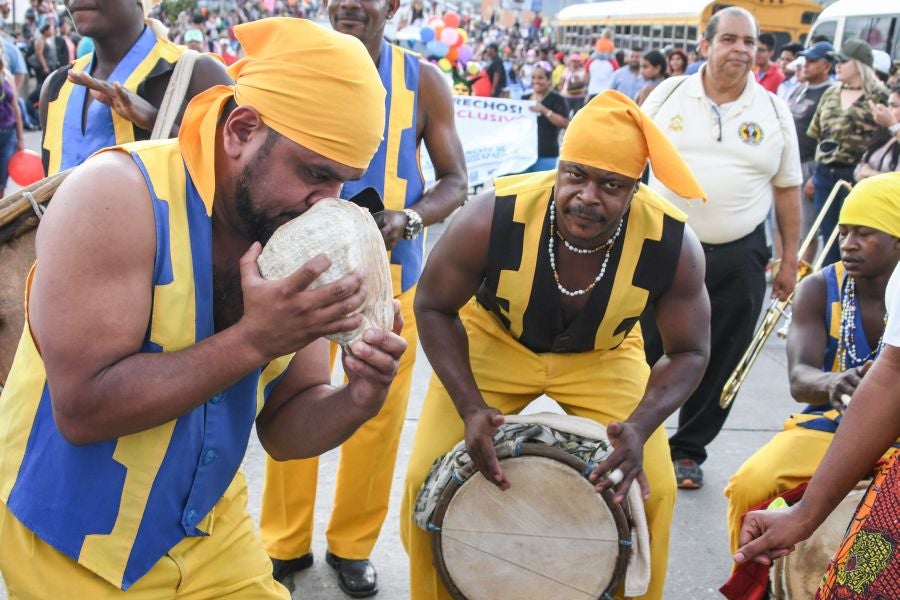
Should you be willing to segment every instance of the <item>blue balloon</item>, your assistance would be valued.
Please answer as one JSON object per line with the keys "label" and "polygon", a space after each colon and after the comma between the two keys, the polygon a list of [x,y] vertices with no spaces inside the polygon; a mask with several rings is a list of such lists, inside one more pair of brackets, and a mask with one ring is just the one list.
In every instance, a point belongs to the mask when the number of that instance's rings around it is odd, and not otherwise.
{"label": "blue balloon", "polygon": [[420,38],[422,42],[427,44],[435,39],[435,31],[430,27],[425,26],[420,29]]}
{"label": "blue balloon", "polygon": [[428,56],[433,57],[437,57],[439,58],[443,56],[440,52],[441,48],[442,42],[435,40],[427,42],[426,47]]}
{"label": "blue balloon", "polygon": [[445,43],[441,41],[435,41],[434,54],[436,57],[441,58],[445,57],[449,51],[449,46]]}

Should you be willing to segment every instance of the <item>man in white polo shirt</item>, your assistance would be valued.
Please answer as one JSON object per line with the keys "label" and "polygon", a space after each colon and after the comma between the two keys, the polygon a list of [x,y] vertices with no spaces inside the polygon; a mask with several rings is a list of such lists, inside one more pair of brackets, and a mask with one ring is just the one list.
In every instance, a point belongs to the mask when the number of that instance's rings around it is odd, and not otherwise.
{"label": "man in white polo shirt", "polygon": [[[802,179],[797,137],[791,113],[784,102],[757,84],[752,73],[759,32],[758,24],[748,11],[733,7],[718,12],[710,21],[700,45],[709,62],[695,75],[668,79],[657,86],[642,107],[671,139],[709,197],[709,202],[684,201],[651,175],[650,185],[688,214],[688,221],[702,242],[707,260],[706,283],[711,302],[712,332],[710,362],[702,382],[680,411],[678,430],[669,440],[679,487],[691,489],[702,486],[701,464],[706,458],[706,446],[717,436],[729,412],[718,407],[721,390],[752,338],[765,295],[765,269],[769,256],[764,228],[765,217],[774,204],[785,255],[772,285],[772,295],[784,298],[793,290],[797,272],[797,251],[800,223],[800,186]],[[662,354],[657,332],[646,330],[648,360],[652,363]]]}

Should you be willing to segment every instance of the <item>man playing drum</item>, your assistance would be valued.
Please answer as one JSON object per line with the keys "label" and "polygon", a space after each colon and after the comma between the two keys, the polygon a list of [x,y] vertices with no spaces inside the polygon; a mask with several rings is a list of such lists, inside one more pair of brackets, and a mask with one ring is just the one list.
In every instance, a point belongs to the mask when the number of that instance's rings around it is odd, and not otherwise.
{"label": "man playing drum", "polygon": [[[757,511],[747,515],[742,526],[739,551],[733,557],[738,564],[753,560],[764,565],[791,552],[797,543],[810,537],[827,516],[872,469],[873,464],[900,437],[900,422],[897,418],[900,402],[900,321],[895,318],[900,312],[900,266],[896,266],[887,286],[885,302],[889,318],[883,333],[884,349],[854,394],[846,415],[801,501],[782,511]],[[845,538],[826,570],[815,598],[823,600],[847,600],[900,597],[900,528],[897,517],[900,500],[900,454],[894,452],[879,470],[850,521]],[[846,226],[844,234],[854,235],[865,229],[891,232],[896,239],[900,230],[900,173],[890,173],[867,179],[855,188],[842,207],[839,224],[858,226],[856,232]],[[878,204],[877,213],[871,215],[859,210],[866,202],[855,203],[850,201],[855,193]]]}
{"label": "man playing drum", "polygon": [[272,578],[272,567],[246,511],[246,486],[239,470],[254,422],[264,449],[278,460],[313,456],[339,444],[381,407],[406,344],[396,333],[369,329],[344,360],[348,385],[331,388],[325,335],[358,328],[367,292],[358,272],[313,290],[308,287],[331,263],[320,254],[283,280],[262,279],[255,260],[275,229],[324,198],[337,196],[343,181],[360,177],[381,142],[385,92],[362,44],[306,20],[273,18],[238,26],[235,32],[247,55],[228,69],[236,85],[213,87],[190,101],[177,139],[124,145],[90,158],[63,182],[39,229],[36,266],[29,284],[27,323],[0,407],[0,566],[11,597],[111,598],[126,594],[150,598],[289,598],[288,592]]}
{"label": "man playing drum", "polygon": [[900,210],[897,200],[890,204],[883,195],[873,194],[871,189],[879,183],[866,180],[855,187],[845,201],[839,220],[841,262],[830,265],[804,279],[798,288],[793,305],[793,314],[787,346],[791,394],[797,402],[808,404],[801,413],[792,415],[785,423],[784,429],[746,461],[732,477],[726,489],[731,553],[737,552],[742,518],[746,511],[770,498],[810,480],[833,439],[845,407],[841,398],[853,395],[871,364],[883,348],[883,335],[886,318],[885,290],[900,257],[900,230],[897,219],[889,216]]}
{"label": "man playing drum", "polygon": [[[423,408],[408,469],[401,519],[401,536],[410,558],[412,599],[449,597],[434,568],[428,534],[413,524],[412,506],[431,464],[463,438],[479,472],[503,490],[509,486],[490,440],[505,414],[517,412],[543,393],[558,401],[567,412],[603,423],[616,450],[589,475],[598,491],[613,488],[618,503],[636,479],[643,490],[651,538],[651,580],[647,598],[661,598],[665,579],[670,524],[676,488],[662,423],[696,387],[708,358],[709,306],[703,282],[704,258],[696,237],[684,224],[684,215],[638,181],[649,158],[655,172],[684,197],[701,199],[704,194],[670,142],[631,100],[612,90],[596,97],[578,113],[565,134],[558,170],[500,178],[495,189],[473,200],[459,213],[432,252],[419,285],[415,306],[423,347],[435,370]],[[654,304],[667,355],[651,371],[645,362],[638,318],[648,303]]]}

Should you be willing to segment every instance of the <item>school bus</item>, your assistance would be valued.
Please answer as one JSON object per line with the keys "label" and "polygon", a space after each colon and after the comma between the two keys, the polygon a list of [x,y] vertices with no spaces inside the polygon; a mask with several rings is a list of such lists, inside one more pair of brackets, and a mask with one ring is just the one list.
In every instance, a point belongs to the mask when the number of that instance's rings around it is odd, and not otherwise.
{"label": "school bus", "polygon": [[690,0],[613,0],[602,2],[570,5],[559,12],[556,23],[557,45],[567,50],[579,51],[591,49],[605,28],[613,28],[616,48],[639,47],[646,50],[663,48],[669,46],[689,50],[694,49],[711,17],[720,10],[732,6],[744,7],[753,14],[759,22],[761,31],[774,33],[778,48],[792,41],[804,42],[811,26],[823,7],[810,0],[734,0],[728,1]]}

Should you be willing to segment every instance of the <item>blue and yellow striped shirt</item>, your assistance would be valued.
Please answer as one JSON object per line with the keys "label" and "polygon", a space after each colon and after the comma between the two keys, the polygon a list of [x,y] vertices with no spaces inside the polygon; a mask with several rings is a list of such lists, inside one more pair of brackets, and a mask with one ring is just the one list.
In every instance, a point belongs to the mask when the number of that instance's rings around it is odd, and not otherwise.
{"label": "blue and yellow striped shirt", "polygon": [[[254,421],[292,357],[283,357],[252,373],[183,416],[152,429],[103,442],[77,446],[63,438],[54,421],[45,367],[26,324],[6,386],[0,396],[0,499],[18,519],[44,541],[114,585],[126,590],[184,537],[207,535],[212,509],[234,477],[243,458]],[[152,294],[152,313],[141,352],[170,352],[188,347],[214,334],[213,307],[212,222],[182,160],[177,140],[127,144],[120,148],[129,153],[143,173],[152,200],[157,238]]]}
{"label": "blue and yellow striped shirt", "polygon": [[[418,55],[383,41],[377,69],[387,93],[385,101],[386,115],[383,140],[362,179],[347,182],[343,187],[341,197],[349,198],[367,187],[374,187],[381,194],[386,209],[399,211],[412,206],[420,200],[424,192],[424,181],[419,160],[419,142],[417,138],[417,106],[420,65]],[[390,259],[394,297],[417,284],[423,268],[425,242],[425,234],[413,240],[401,239],[391,252]]]}

